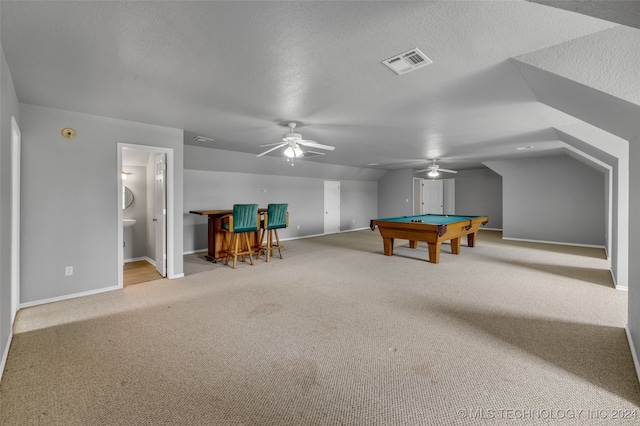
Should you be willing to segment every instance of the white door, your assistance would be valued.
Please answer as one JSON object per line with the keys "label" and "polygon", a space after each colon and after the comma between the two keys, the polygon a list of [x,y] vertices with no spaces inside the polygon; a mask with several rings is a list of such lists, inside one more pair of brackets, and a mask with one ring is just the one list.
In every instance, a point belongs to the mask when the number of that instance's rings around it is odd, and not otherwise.
{"label": "white door", "polygon": [[434,180],[424,179],[423,193],[424,209],[423,213],[428,214],[443,214],[444,210],[443,185],[443,180]]}
{"label": "white door", "polygon": [[155,215],[154,219],[155,225],[155,236],[156,254],[155,265],[158,272],[164,277],[166,276],[166,197],[166,170],[165,153],[155,155]]}
{"label": "white door", "polygon": [[336,181],[324,181],[324,233],[327,234],[340,232],[340,182]]}
{"label": "white door", "polygon": [[11,200],[12,205],[11,224],[11,303],[10,312],[12,326],[19,308],[20,300],[20,173],[21,151],[21,132],[14,117],[11,117],[12,145],[11,170],[12,179]]}

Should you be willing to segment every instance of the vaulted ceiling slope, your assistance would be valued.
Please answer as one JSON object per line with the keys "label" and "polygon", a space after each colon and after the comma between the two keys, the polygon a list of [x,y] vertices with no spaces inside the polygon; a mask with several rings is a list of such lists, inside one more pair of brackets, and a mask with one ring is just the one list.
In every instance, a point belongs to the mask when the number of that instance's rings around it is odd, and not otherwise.
{"label": "vaulted ceiling slope", "polygon": [[587,1],[581,0],[527,0],[527,1],[571,11],[628,26],[636,28],[640,28],[640,8],[637,4],[638,0],[591,0]]}
{"label": "vaulted ceiling slope", "polygon": [[[258,145],[278,142],[292,120],[305,138],[336,147],[335,151],[305,161],[362,167],[393,168],[422,167],[435,157],[443,167],[473,168],[484,160],[555,152],[563,146],[554,129],[579,121],[577,117],[539,102],[522,71],[524,67],[541,69],[636,105],[639,101],[638,56],[626,56],[640,39],[640,30],[578,13],[522,0],[488,1],[468,1],[190,2],[131,2],[0,1],[0,37],[20,102],[184,129],[187,144],[257,154],[265,150]],[[434,63],[399,76],[381,62],[417,47]],[[195,134],[215,139],[211,143],[190,140]],[[514,148],[529,145],[536,148],[525,153]],[[572,54],[576,52],[591,52],[586,58]]]}

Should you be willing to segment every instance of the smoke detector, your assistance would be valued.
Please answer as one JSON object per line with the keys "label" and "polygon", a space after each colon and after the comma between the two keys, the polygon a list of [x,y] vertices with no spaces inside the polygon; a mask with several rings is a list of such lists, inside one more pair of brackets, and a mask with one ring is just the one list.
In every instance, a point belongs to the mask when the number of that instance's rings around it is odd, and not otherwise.
{"label": "smoke detector", "polygon": [[381,62],[399,75],[405,74],[433,63],[426,55],[417,48],[412,49]]}

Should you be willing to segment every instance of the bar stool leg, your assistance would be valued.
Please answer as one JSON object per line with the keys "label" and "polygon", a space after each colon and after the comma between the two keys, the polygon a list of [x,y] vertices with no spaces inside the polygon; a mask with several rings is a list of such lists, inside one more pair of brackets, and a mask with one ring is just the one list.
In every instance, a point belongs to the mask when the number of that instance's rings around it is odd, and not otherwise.
{"label": "bar stool leg", "polygon": [[264,238],[266,230],[267,229],[262,228],[260,232],[259,244],[258,244],[256,256],[256,260],[259,259],[260,256],[262,251],[264,250],[263,245]]}
{"label": "bar stool leg", "polygon": [[281,260],[283,258],[282,254],[281,247],[279,239],[279,236],[277,230],[278,229],[274,230],[277,243],[277,246]]}
{"label": "bar stool leg", "polygon": [[[248,234],[247,232],[244,233],[244,238],[246,243],[248,254],[249,252],[248,256],[250,263],[252,266],[254,265],[253,260],[253,252],[251,248],[251,245]],[[243,262],[244,260],[244,250],[243,252]]]}
{"label": "bar stool leg", "polygon": [[272,239],[272,232],[273,232],[270,228],[267,233],[267,244],[265,252],[266,252],[266,262],[269,262],[271,253]]}

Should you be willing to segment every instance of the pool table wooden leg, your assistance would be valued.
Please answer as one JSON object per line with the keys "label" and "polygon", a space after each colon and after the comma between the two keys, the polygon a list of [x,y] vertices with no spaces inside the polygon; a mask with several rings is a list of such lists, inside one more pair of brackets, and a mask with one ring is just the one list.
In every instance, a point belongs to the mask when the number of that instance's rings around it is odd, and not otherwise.
{"label": "pool table wooden leg", "polygon": [[418,246],[418,241],[416,240],[409,240],[409,247],[413,249],[417,248]]}
{"label": "pool table wooden leg", "polygon": [[459,254],[460,252],[461,242],[461,238],[455,238],[451,240],[451,252],[454,254]]}
{"label": "pool table wooden leg", "polygon": [[393,255],[394,242],[394,238],[383,238],[384,255],[389,256]]}
{"label": "pool table wooden leg", "polygon": [[439,263],[439,257],[440,253],[441,243],[437,242],[439,243],[428,243],[428,247],[429,257],[428,262],[433,263]]}
{"label": "pool table wooden leg", "polygon": [[475,238],[476,234],[475,232],[467,235],[468,248],[469,247],[475,247]]}

